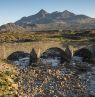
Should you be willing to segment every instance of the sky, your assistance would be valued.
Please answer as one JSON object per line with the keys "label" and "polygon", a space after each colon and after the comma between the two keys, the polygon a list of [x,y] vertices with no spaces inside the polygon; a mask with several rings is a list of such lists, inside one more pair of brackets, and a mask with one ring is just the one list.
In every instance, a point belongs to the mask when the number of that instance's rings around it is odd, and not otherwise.
{"label": "sky", "polygon": [[52,12],[57,11],[64,12],[62,11],[66,10],[70,11],[76,14],[84,14],[91,17],[95,18],[95,0],[0,0],[0,25],[5,24],[10,22],[14,22],[18,20],[22,17],[31,15],[36,14],[39,10],[43,9],[46,10],[46,11],[51,13]]}

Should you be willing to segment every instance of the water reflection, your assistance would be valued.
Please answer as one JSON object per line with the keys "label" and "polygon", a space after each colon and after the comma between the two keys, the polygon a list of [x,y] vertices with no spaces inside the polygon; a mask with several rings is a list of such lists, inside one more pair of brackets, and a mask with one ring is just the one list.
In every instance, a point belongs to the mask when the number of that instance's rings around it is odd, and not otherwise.
{"label": "water reflection", "polygon": [[44,64],[48,64],[53,66],[54,67],[59,65],[61,61],[60,58],[61,57],[55,57],[53,58],[41,58],[41,62]]}
{"label": "water reflection", "polygon": [[[56,57],[50,58],[51,57],[47,58],[40,58],[40,62],[43,64],[48,65],[50,65],[54,67],[58,66],[61,62],[60,57]],[[28,57],[24,57],[26,58],[22,58],[18,60],[11,62],[16,65],[24,68],[28,66],[30,61],[30,58]]]}
{"label": "water reflection", "polygon": [[13,64],[14,64],[23,68],[27,67],[29,65],[30,59],[29,57],[24,57],[26,58],[22,58],[18,60],[14,61],[13,60]]}

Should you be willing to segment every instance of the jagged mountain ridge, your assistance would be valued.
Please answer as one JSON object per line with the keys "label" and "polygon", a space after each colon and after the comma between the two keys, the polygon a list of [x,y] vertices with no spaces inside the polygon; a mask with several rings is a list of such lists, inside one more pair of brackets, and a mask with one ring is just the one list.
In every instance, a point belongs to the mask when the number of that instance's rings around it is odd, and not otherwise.
{"label": "jagged mountain ridge", "polygon": [[56,12],[49,13],[46,11],[42,9],[39,12],[33,15],[31,15],[27,17],[23,17],[19,20],[14,23],[9,23],[0,27],[0,32],[4,31],[2,30],[7,31],[15,31],[13,30],[20,31],[42,31],[46,30],[44,31],[49,30],[57,30],[61,29],[68,30],[75,29],[73,30],[79,29],[77,30],[82,29],[95,29],[95,19],[85,15],[77,15],[67,10],[66,10],[62,12],[54,11]]}
{"label": "jagged mountain ridge", "polygon": [[[59,21],[64,22],[76,22],[77,23],[81,21],[86,19],[87,20],[88,18],[89,21],[93,19],[89,17],[84,15],[77,15],[73,13],[66,10],[64,12],[60,12],[56,11],[51,13],[49,13],[42,9],[43,10],[40,10],[37,14],[26,17],[24,17],[21,19],[17,21],[16,22],[17,25],[28,24],[44,24],[56,22],[61,22]],[[85,22],[87,22],[86,20]]]}
{"label": "jagged mountain ridge", "polygon": [[[49,13],[42,9],[43,10],[40,10],[37,14],[26,17],[24,17],[14,23],[17,25],[19,25],[27,28],[27,27],[32,30],[35,28],[35,30],[49,30],[54,29],[54,30],[58,29],[59,24],[61,27],[61,28],[66,29],[76,29],[74,28],[81,29],[85,29],[90,28],[88,29],[92,28],[91,29],[95,27],[95,19],[85,15],[77,15],[73,13],[68,11],[69,10],[66,10],[62,12],[54,11],[56,12]],[[34,23],[36,26],[33,26]]]}

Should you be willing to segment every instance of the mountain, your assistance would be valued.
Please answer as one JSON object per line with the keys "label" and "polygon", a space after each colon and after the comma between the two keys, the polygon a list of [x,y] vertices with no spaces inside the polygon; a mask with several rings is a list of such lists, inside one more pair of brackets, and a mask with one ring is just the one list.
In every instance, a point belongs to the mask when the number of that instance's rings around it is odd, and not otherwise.
{"label": "mountain", "polygon": [[88,28],[90,29],[95,28],[95,19],[85,15],[77,15],[73,13],[68,11],[69,10],[66,10],[62,12],[54,11],[56,12],[49,13],[42,9],[37,13],[37,14],[26,17],[24,17],[19,20],[15,22],[15,24],[23,27],[27,29],[28,30],[52,30],[61,29],[59,28],[64,29],[88,29]]}
{"label": "mountain", "polygon": [[36,24],[40,23],[38,24],[43,23],[47,22],[46,21],[46,19],[45,19],[48,14],[45,10],[41,9],[43,10],[40,10],[37,14],[30,16],[21,18],[21,20],[16,21],[15,25],[16,23],[17,25],[30,24],[35,24],[36,22]]}
{"label": "mountain", "polygon": [[70,18],[76,15],[66,10],[63,12],[56,12],[58,11],[51,13],[49,13],[42,9],[43,10],[40,10],[37,14],[30,16],[21,18],[20,20],[16,21],[17,26],[18,25],[29,24],[47,24],[48,23],[57,22],[61,20],[62,22],[65,18],[66,19]]}
{"label": "mountain", "polygon": [[0,32],[9,31],[13,32],[17,32],[21,31],[19,32],[30,31],[40,31],[55,30],[73,30],[88,29],[95,29],[95,19],[85,15],[78,15],[71,12],[67,10],[66,10],[62,12],[54,11],[56,12],[49,13],[46,11],[42,9],[39,12],[33,15],[31,15],[27,17],[23,17],[19,20],[14,23],[9,23],[5,25],[2,25],[0,28]]}
{"label": "mountain", "polygon": [[18,25],[29,24],[46,24],[56,22],[67,22],[82,23],[89,23],[92,19],[93,21],[93,19],[87,16],[83,15],[77,15],[73,13],[66,10],[64,12],[60,12],[56,11],[52,13],[49,13],[42,9],[43,10],[40,10],[37,14],[26,17],[24,17],[14,23]]}

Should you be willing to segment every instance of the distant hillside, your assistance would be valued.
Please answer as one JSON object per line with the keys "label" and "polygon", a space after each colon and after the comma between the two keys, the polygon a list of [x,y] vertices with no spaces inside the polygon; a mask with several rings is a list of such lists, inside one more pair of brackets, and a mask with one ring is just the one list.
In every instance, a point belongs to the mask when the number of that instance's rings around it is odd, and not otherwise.
{"label": "distant hillside", "polygon": [[25,32],[25,29],[22,27],[18,25],[16,25],[13,23],[7,23],[9,24],[2,25],[0,28],[0,32],[23,32],[21,31]]}

